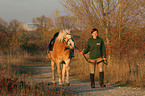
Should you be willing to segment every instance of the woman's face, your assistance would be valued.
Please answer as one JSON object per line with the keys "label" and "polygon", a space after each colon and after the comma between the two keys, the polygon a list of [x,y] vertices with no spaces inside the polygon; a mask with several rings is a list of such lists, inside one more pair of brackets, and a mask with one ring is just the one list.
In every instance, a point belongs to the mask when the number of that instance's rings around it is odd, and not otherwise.
{"label": "woman's face", "polygon": [[94,31],[92,34],[93,37],[96,37],[98,35],[97,31]]}

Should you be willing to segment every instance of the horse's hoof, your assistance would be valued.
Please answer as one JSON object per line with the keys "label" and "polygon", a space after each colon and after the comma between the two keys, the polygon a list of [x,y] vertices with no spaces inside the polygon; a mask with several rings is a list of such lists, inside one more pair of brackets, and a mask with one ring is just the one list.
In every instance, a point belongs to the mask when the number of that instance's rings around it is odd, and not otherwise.
{"label": "horse's hoof", "polygon": [[103,88],[107,86],[103,84],[99,86],[101,87],[99,88]]}
{"label": "horse's hoof", "polygon": [[56,83],[53,83],[53,86],[56,86]]}
{"label": "horse's hoof", "polygon": [[63,84],[59,84],[60,88],[61,87],[65,86]]}
{"label": "horse's hoof", "polygon": [[70,83],[65,83],[64,86],[69,87],[70,85]]}
{"label": "horse's hoof", "polygon": [[52,85],[53,83],[52,82],[48,82],[48,85]]}

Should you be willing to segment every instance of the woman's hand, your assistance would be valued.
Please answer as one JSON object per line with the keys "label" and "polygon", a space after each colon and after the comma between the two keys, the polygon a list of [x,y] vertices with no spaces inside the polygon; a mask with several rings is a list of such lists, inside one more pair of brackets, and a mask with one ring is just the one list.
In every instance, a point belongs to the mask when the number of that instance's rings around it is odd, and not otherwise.
{"label": "woman's hand", "polygon": [[84,52],[83,51],[79,52],[83,55]]}
{"label": "woman's hand", "polygon": [[103,59],[106,64],[106,60],[108,59],[104,58]]}

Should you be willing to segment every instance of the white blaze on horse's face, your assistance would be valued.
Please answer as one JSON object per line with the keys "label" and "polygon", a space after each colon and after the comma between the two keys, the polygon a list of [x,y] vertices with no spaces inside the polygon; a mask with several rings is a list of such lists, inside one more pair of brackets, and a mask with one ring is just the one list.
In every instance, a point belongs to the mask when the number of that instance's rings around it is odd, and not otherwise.
{"label": "white blaze on horse's face", "polygon": [[65,41],[66,43],[70,48],[71,49],[75,48],[74,47],[74,41],[72,39],[70,34],[67,34],[65,37]]}

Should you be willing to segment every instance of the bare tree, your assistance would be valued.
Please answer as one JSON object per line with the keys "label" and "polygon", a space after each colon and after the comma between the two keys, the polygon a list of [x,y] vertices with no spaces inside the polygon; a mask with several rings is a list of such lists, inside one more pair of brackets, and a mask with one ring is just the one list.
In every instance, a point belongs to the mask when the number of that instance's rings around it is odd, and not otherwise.
{"label": "bare tree", "polygon": [[58,16],[59,18],[60,16],[60,11],[56,10],[55,10],[50,17],[52,18],[53,24],[55,28],[58,28],[57,24],[56,24]]}
{"label": "bare tree", "polygon": [[68,28],[66,29],[73,28],[75,27],[74,23],[75,25],[76,20],[77,19],[71,16],[61,16],[56,19],[56,23],[55,23],[57,26],[58,27],[62,29]]}
{"label": "bare tree", "polygon": [[51,18],[47,17],[44,15],[42,15],[42,16],[34,18],[33,18],[32,22],[35,23],[37,23],[38,29],[39,30],[42,32],[46,31],[51,27],[53,27],[53,23]]}
{"label": "bare tree", "polygon": [[9,23],[8,28],[9,31],[15,34],[19,29],[20,22],[18,20],[14,19],[15,20],[11,20]]}
{"label": "bare tree", "polygon": [[44,45],[44,43],[48,43],[49,37],[52,33],[48,31],[53,27],[54,27],[53,21],[51,17],[47,17],[44,15],[42,15],[42,16],[34,18],[33,19],[33,23],[36,23],[38,28],[39,29],[35,32],[38,34],[36,34],[38,38],[39,38],[41,42],[39,43],[42,45]]}
{"label": "bare tree", "polygon": [[[140,6],[139,3],[143,3],[145,1],[141,0],[138,2],[137,2],[138,0],[64,0],[63,3],[64,6],[75,16],[80,19],[86,27],[91,27],[89,28],[96,27],[102,31],[102,36],[105,35],[107,48],[108,50],[108,59],[110,63],[111,53],[111,44],[110,40],[115,39],[117,39],[119,42],[119,47],[121,50],[121,42],[123,31],[126,27],[130,27],[138,23],[139,20],[143,20],[141,18],[137,18],[140,16],[139,13],[140,12],[140,14],[144,12],[142,9],[143,9],[143,5]],[[116,28],[116,32],[113,31],[111,30],[115,28]],[[140,11],[139,10],[140,8]]]}

